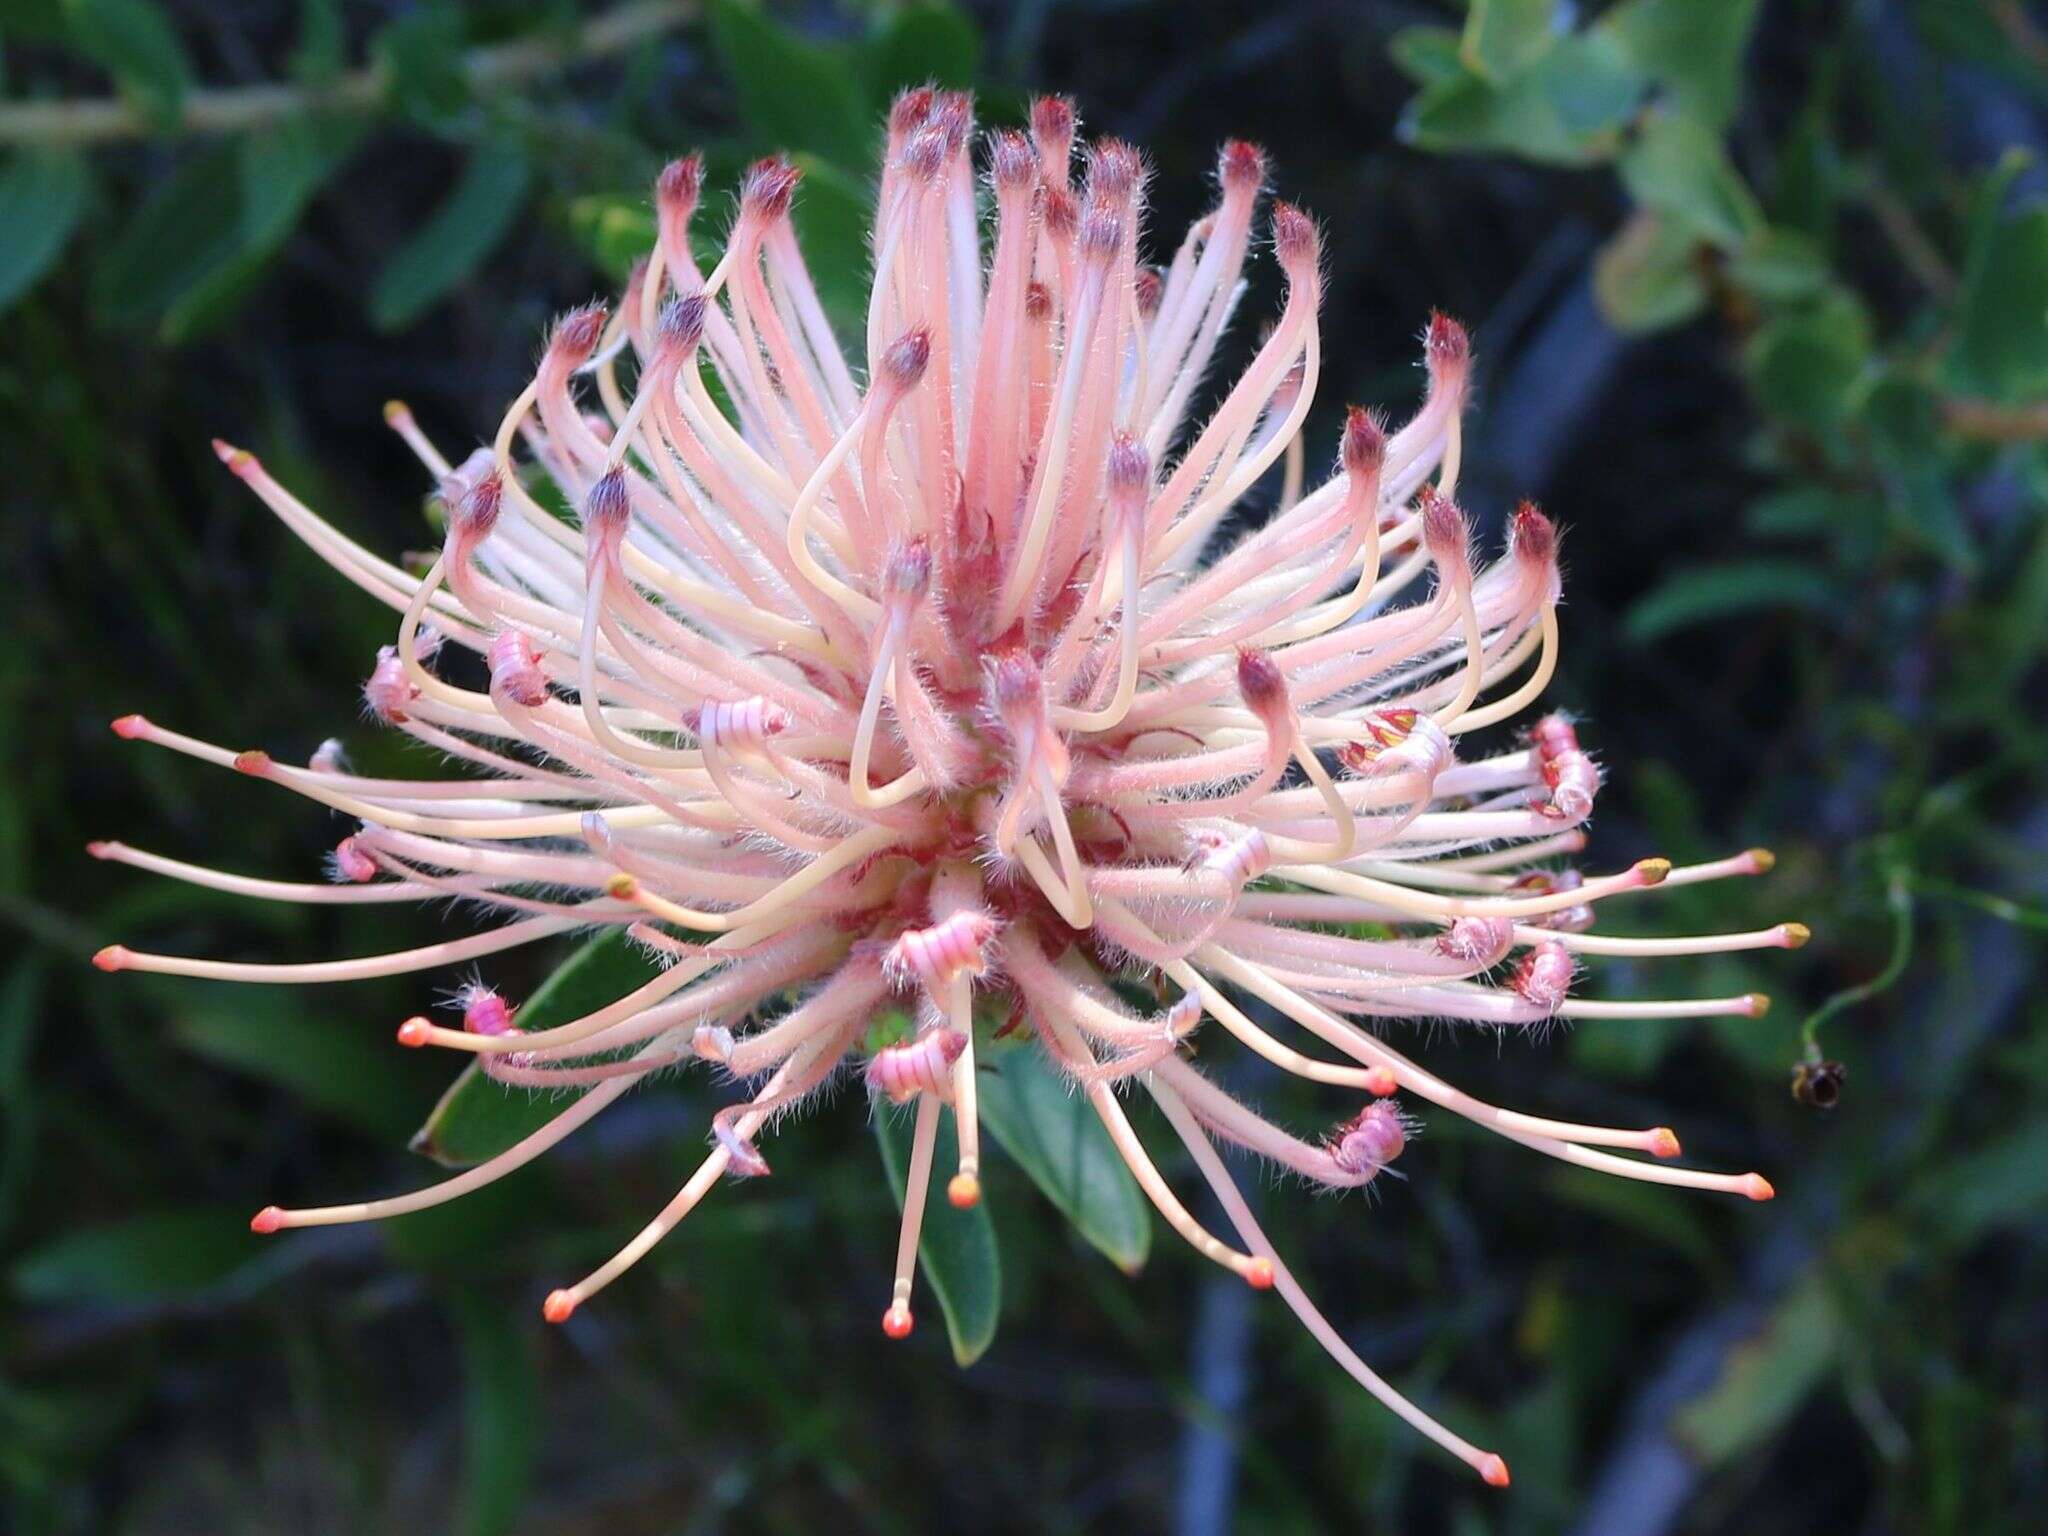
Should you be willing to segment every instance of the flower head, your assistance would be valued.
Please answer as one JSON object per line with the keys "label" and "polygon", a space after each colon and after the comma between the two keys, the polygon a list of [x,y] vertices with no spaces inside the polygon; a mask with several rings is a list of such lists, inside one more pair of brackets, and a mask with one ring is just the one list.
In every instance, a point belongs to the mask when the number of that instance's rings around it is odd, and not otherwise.
{"label": "flower head", "polygon": [[[1578,997],[1584,961],[1797,944],[1798,926],[1691,940],[1610,939],[1590,930],[1608,900],[1768,867],[1761,853],[1678,871],[1658,858],[1585,878],[1569,868],[1603,777],[1562,715],[1500,736],[1543,692],[1557,658],[1558,531],[1525,505],[1504,554],[1485,560],[1456,496],[1471,346],[1461,326],[1436,315],[1424,334],[1427,398],[1399,431],[1354,408],[1329,475],[1310,484],[1301,428],[1321,378],[1319,227],[1285,202],[1261,211],[1266,157],[1242,141],[1223,147],[1216,204],[1155,268],[1140,245],[1148,168],[1130,145],[1098,140],[1075,160],[1072,106],[1051,98],[977,154],[966,97],[919,89],[890,114],[859,368],[829,326],[790,223],[800,172],[776,159],[747,172],[723,257],[705,273],[691,243],[702,165],[679,160],[657,182],[659,243],[618,304],[565,315],[490,446],[451,462],[400,405],[389,411],[447,508],[445,546],[422,579],[368,551],[307,508],[246,452],[221,445],[223,462],[339,573],[401,615],[363,693],[376,720],[469,767],[461,781],[362,778],[326,747],[306,768],[201,743],[131,715],[116,730],[273,782],[361,822],[334,853],[332,885],[256,881],[104,843],[94,853],[251,896],[334,902],[472,900],[504,919],[477,935],[367,959],[268,967],[104,950],[101,966],[251,981],[334,980],[450,967],[573,930],[622,927],[665,961],[657,979],[579,1018],[536,1029],[479,979],[460,992],[461,1027],[408,1019],[402,1042],[469,1054],[504,1083],[587,1090],[527,1141],[437,1187],[365,1204],[262,1212],[259,1231],[367,1219],[449,1200],[529,1161],[660,1069],[702,1060],[743,1088],[714,1119],[701,1170],[619,1256],[546,1302],[560,1322],[668,1233],[723,1175],[767,1176],[761,1141],[779,1116],[857,1066],[872,1092],[918,1109],[889,1334],[910,1332],[916,1241],[941,1113],[958,1123],[955,1204],[980,1198],[976,1017],[1011,1018],[1081,1091],[1158,1210],[1203,1256],[1281,1298],[1361,1384],[1496,1483],[1506,1468],[1398,1396],[1341,1341],[1274,1252],[1216,1153],[1221,1140],[1332,1189],[1373,1183],[1403,1154],[1424,1109],[1458,1115],[1542,1155],[1636,1179],[1767,1198],[1762,1178],[1678,1169],[1672,1132],[1566,1123],[1476,1100],[1366,1027],[1395,1017],[1536,1030],[1557,1019],[1756,1013],[1757,997],[1621,1004]],[[1298,1137],[1232,1097],[1183,1053],[1195,1034],[1217,1035],[1329,1090],[1332,1128]],[[1256,247],[1266,245],[1286,280],[1280,315],[1213,411],[1193,413]],[[1233,1232],[1209,1232],[1167,1183],[1124,1112],[1123,1089],[1153,1098],[1220,1201]],[[892,1007],[915,1015],[909,1037],[868,1050],[869,1021]],[[1145,980],[1165,1004],[1133,1009],[1114,983]],[[1222,536],[1247,503],[1263,511],[1253,532]]]}

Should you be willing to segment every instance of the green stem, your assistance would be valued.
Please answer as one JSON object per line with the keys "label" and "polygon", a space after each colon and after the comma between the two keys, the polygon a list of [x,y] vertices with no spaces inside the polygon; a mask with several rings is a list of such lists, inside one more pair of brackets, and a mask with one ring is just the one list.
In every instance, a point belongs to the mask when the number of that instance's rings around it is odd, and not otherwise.
{"label": "green stem", "polygon": [[1893,870],[1888,882],[1886,902],[1893,924],[1893,944],[1891,956],[1883,969],[1869,981],[1835,993],[1808,1015],[1801,1027],[1801,1037],[1809,1060],[1819,1060],[1821,1055],[1817,1037],[1820,1026],[1843,1011],[1884,992],[1897,983],[1910,961],[1913,945],[1913,915],[1912,890],[1905,870]]}
{"label": "green stem", "polygon": [[[591,18],[565,37],[536,37],[474,49],[465,55],[461,67],[471,87],[480,91],[517,83],[574,63],[611,55],[694,17],[695,0],[643,0]],[[183,105],[176,131],[194,135],[233,133],[265,127],[308,110],[370,112],[383,101],[388,75],[379,63],[313,85],[274,83],[193,92]],[[0,105],[0,145],[85,146],[151,137],[158,127],[123,100],[111,97],[81,100],[31,101]]]}

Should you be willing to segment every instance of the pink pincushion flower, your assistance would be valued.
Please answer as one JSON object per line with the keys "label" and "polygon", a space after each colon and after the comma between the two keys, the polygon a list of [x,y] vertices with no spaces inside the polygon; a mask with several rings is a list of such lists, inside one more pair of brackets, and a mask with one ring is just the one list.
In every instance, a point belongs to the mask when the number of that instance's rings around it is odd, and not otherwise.
{"label": "pink pincushion flower", "polygon": [[[758,1141],[777,1116],[842,1075],[877,1012],[910,1001],[916,1029],[865,1060],[872,1091],[918,1108],[889,1334],[910,1332],[913,1268],[940,1113],[957,1122],[956,1205],[979,1200],[976,1014],[1017,1020],[1085,1097],[1159,1213],[1204,1256],[1282,1298],[1363,1386],[1496,1483],[1507,1469],[1403,1400],[1345,1346],[1276,1256],[1214,1150],[1219,1138],[1331,1188],[1368,1183],[1399,1157],[1418,1124],[1392,1095],[1459,1115],[1544,1155],[1636,1179],[1768,1198],[1763,1178],[1677,1169],[1672,1132],[1566,1123],[1477,1101],[1363,1026],[1398,1017],[1528,1029],[1556,1019],[1759,1013],[1761,997],[1619,1004],[1572,997],[1581,960],[1798,945],[1800,925],[1689,940],[1615,939],[1586,931],[1610,898],[1769,868],[1761,851],[1681,871],[1656,858],[1591,879],[1542,863],[1577,851],[1602,778],[1563,716],[1478,747],[1540,696],[1557,659],[1558,534],[1525,505],[1502,557],[1479,565],[1456,493],[1470,356],[1465,331],[1439,315],[1424,334],[1427,399],[1398,432],[1353,409],[1330,477],[1310,486],[1301,429],[1322,372],[1318,227],[1285,202],[1260,217],[1264,155],[1240,141],[1222,150],[1219,199],[1158,269],[1140,255],[1146,167],[1128,144],[1098,140],[1074,178],[1072,108],[1041,100],[1025,133],[990,134],[978,186],[966,97],[920,89],[891,113],[873,242],[875,277],[857,372],[827,322],[789,220],[799,173],[774,159],[748,172],[722,260],[702,273],[690,241],[702,170],[688,158],[658,180],[659,242],[618,305],[565,316],[491,445],[451,464],[398,405],[388,415],[440,486],[446,544],[422,580],[322,521],[243,451],[221,446],[226,465],[341,574],[403,615],[363,694],[378,719],[476,770],[456,782],[357,777],[328,746],[305,768],[204,744],[129,715],[116,731],[268,780],[357,819],[324,886],[248,879],[105,843],[94,853],[230,892],[327,903],[471,899],[507,919],[475,936],[371,958],[292,966],[230,964],[106,949],[101,966],[260,982],[335,980],[445,967],[574,930],[625,928],[665,962],[656,979],[580,1018],[531,1031],[480,981],[463,989],[461,1027],[408,1019],[400,1040],[470,1054],[503,1083],[589,1090],[527,1141],[435,1187],[365,1204],[261,1212],[258,1230],[372,1219],[450,1200],[531,1160],[663,1067],[708,1060],[747,1091],[719,1114],[699,1173],[614,1260],[546,1301],[559,1322],[670,1232],[722,1175],[767,1175]],[[1305,1140],[1264,1119],[1184,1059],[1198,1026],[1332,1091],[1334,1128]],[[1205,421],[1190,415],[1262,234],[1286,279],[1285,305],[1248,365]],[[1234,1242],[1207,1231],[1169,1186],[1125,1115],[1120,1088],[1154,1099],[1235,1227]],[[1132,975],[1174,1000],[1150,1015],[1127,1007],[1110,982]],[[482,690],[436,663],[442,645],[482,658]],[[1267,510],[1254,532],[1211,546],[1247,497]],[[1249,997],[1287,1024],[1291,1044],[1240,1006]],[[545,483],[579,509],[573,525],[542,504]]]}

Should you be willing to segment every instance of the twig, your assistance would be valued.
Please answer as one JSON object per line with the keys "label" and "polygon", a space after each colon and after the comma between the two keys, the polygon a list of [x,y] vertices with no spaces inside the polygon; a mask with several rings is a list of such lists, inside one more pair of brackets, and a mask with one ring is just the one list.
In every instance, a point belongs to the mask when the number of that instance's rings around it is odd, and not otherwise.
{"label": "twig", "polygon": [[2008,404],[1973,398],[1953,398],[1944,402],[1942,408],[1946,426],[1961,436],[1979,441],[2004,444],[2039,441],[2048,437],[2048,401]]}
{"label": "twig", "polygon": [[[566,37],[537,37],[472,49],[460,61],[463,75],[473,89],[482,90],[523,81],[569,64],[608,56],[694,17],[695,0],[643,0],[591,18]],[[309,110],[364,112],[374,109],[385,95],[389,75],[380,61],[317,84],[270,83],[193,92],[185,101],[174,131],[194,135],[225,134],[260,128]],[[121,98],[109,98],[21,102],[0,106],[0,145],[84,146],[148,137],[159,127]]]}

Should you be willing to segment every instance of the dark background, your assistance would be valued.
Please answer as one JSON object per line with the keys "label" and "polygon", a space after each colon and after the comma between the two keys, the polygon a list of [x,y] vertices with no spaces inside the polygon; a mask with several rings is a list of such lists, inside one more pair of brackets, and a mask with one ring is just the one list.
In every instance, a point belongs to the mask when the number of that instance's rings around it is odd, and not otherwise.
{"label": "dark background", "polygon": [[[2018,0],[1603,4],[1053,3],[980,7],[513,6],[43,0],[0,19],[0,446],[6,621],[0,685],[0,1490],[21,1532],[642,1532],[961,1529],[2003,1532],[2040,1528],[2048,1276],[2042,661],[2048,604],[2048,210],[2041,205],[2048,21]],[[927,74],[980,86],[985,117],[1014,120],[1028,88],[1072,92],[1088,125],[1149,149],[1158,249],[1206,205],[1214,145],[1242,133],[1270,148],[1275,188],[1324,220],[1329,274],[1315,460],[1346,401],[1413,406],[1417,333],[1433,305],[1469,321],[1481,356],[1468,500],[1492,539],[1516,496],[1536,496],[1568,527],[1564,661],[1551,699],[1578,712],[1611,773],[1588,865],[1775,846],[1779,872],[1629,913],[1639,932],[1812,923],[1811,948],[1601,973],[1605,996],[1772,991],[1769,1017],[1696,1024],[1591,1023],[1541,1042],[1430,1041],[1450,1071],[1548,1108],[1674,1124],[1703,1163],[1764,1169],[1781,1193],[1769,1207],[1584,1180],[1503,1145],[1432,1133],[1378,1202],[1321,1200],[1248,1172],[1277,1240],[1366,1357],[1516,1469],[1507,1493],[1484,1489],[1373,1405],[1290,1324],[1164,1240],[1134,1282],[1081,1246],[1013,1168],[991,1173],[1006,1305],[995,1348],[963,1375],[935,1326],[894,1347],[879,1335],[896,1212],[854,1097],[790,1131],[766,1185],[719,1194],[647,1263],[560,1330],[539,1323],[539,1296],[612,1250],[695,1162],[710,1097],[698,1079],[639,1093],[536,1170],[430,1221],[249,1239],[255,1206],[409,1187],[428,1171],[403,1150],[444,1072],[389,1043],[432,979],[254,990],[90,970],[100,943],[273,960],[372,952],[419,941],[419,916],[261,908],[87,860],[90,836],[280,878],[310,878],[336,829],[301,802],[106,733],[131,708],[206,738],[300,755],[339,734],[361,764],[417,767],[358,718],[356,692],[392,620],[318,565],[213,460],[212,435],[246,444],[338,524],[384,553],[427,543],[419,470],[379,417],[401,395],[445,448],[489,435],[555,311],[609,290],[647,226],[647,187],[668,154],[702,145],[722,189],[749,154],[805,148],[812,259],[857,298],[863,259],[839,207],[863,188],[867,148],[832,127]],[[1810,1055],[1848,1069],[1839,1108],[1801,1104],[1787,1088],[1817,1010]],[[494,964],[515,997],[560,956]],[[257,122],[232,115],[268,83],[289,94]]]}

